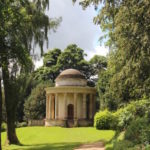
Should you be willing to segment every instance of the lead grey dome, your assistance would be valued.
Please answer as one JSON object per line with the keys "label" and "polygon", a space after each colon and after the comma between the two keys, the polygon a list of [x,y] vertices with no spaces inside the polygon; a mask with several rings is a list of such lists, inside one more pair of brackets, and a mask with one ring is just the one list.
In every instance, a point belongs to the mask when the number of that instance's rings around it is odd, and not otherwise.
{"label": "lead grey dome", "polygon": [[84,75],[78,70],[74,69],[67,69],[63,71],[58,75],[58,76],[55,81],[56,86],[87,86],[87,80],[86,80]]}

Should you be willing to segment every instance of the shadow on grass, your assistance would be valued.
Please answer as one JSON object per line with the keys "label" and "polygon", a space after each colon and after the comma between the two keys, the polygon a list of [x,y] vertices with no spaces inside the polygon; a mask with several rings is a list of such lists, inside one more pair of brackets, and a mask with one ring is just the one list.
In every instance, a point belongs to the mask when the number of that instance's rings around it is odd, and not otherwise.
{"label": "shadow on grass", "polygon": [[80,143],[46,143],[42,144],[28,145],[19,146],[18,148],[11,149],[14,150],[73,150],[74,148],[79,146],[80,145],[82,144]]}

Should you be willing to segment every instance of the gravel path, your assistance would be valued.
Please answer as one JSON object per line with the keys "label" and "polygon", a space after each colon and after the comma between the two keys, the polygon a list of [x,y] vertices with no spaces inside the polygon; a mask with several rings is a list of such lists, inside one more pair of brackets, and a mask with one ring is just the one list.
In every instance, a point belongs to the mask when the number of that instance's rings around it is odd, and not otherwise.
{"label": "gravel path", "polygon": [[102,142],[97,142],[89,144],[84,144],[79,147],[73,150],[105,150],[104,145],[104,143]]}

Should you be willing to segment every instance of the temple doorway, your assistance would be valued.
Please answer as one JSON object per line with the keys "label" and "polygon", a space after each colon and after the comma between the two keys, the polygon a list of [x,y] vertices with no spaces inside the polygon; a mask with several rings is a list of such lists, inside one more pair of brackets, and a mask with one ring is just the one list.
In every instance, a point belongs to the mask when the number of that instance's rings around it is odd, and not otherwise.
{"label": "temple doorway", "polygon": [[73,120],[74,116],[74,108],[73,104],[69,104],[68,107],[68,118],[69,120]]}

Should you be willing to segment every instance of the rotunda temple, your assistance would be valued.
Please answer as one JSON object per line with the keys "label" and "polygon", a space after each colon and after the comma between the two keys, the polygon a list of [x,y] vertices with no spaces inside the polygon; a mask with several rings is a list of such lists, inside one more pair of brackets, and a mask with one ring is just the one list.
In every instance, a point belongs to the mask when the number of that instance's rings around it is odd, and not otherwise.
{"label": "rotunda temple", "polygon": [[84,75],[79,71],[75,69],[68,69],[63,71],[62,71],[55,81],[55,87],[50,87],[46,88],[46,113],[45,126],[62,126],[66,127],[84,126],[88,126],[93,124],[93,119],[95,112],[95,102],[96,88],[87,86],[87,81]]}

